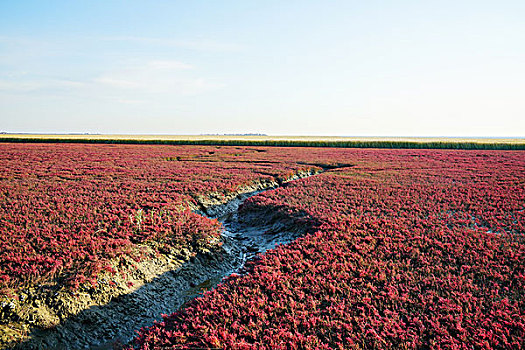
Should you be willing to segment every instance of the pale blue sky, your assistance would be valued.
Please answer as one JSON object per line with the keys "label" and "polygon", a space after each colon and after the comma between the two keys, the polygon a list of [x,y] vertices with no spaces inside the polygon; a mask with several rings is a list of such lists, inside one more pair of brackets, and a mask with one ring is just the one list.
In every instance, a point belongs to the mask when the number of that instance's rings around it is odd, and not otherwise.
{"label": "pale blue sky", "polygon": [[264,133],[275,135],[419,136],[525,136],[525,1],[167,1],[117,1],[1,0],[0,5],[0,131],[17,132],[157,133],[165,134],[238,133]]}

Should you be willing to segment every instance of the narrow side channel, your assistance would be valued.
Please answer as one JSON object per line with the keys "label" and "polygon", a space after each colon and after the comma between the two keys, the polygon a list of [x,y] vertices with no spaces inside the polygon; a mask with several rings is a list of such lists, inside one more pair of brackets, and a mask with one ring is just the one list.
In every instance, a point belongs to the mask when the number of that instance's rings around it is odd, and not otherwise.
{"label": "narrow side channel", "polygon": [[199,254],[178,268],[160,274],[131,293],[122,295],[103,305],[90,307],[67,319],[56,327],[44,330],[36,329],[31,332],[29,339],[15,348],[20,349],[113,349],[115,345],[129,343],[135,335],[135,331],[152,324],[156,320],[160,320],[162,314],[169,314],[176,311],[204,291],[212,289],[227,276],[234,272],[239,272],[246,262],[276,245],[291,242],[303,233],[300,229],[292,227],[291,222],[265,220],[259,216],[256,220],[247,213],[238,213],[239,206],[248,198],[262,192],[280,187],[289,182],[321,173],[321,171],[308,171],[294,176],[284,181],[275,181],[259,184],[245,192],[236,195],[223,204],[213,201],[201,202],[197,211],[208,217],[218,219],[223,225],[222,246],[208,252]]}

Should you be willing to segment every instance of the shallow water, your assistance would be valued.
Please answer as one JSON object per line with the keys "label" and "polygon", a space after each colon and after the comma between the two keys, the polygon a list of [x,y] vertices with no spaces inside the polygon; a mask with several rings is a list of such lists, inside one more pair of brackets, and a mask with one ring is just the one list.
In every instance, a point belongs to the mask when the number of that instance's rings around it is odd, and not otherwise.
{"label": "shallow water", "polygon": [[133,292],[116,298],[106,305],[94,306],[65,321],[54,329],[46,330],[34,330],[29,341],[21,344],[19,348],[66,349],[112,349],[115,344],[125,344],[131,341],[141,327],[151,326],[153,322],[162,320],[161,314],[170,314],[185,306],[193,299],[199,296],[205,291],[213,289],[226,277],[233,273],[242,273],[246,263],[275,245],[289,243],[303,233],[291,226],[291,222],[267,221],[267,216],[243,212],[239,213],[239,206],[248,198],[263,191],[258,191],[241,195],[221,207],[215,206],[212,211],[216,216],[221,215],[219,219],[225,228],[222,235],[223,245],[218,252],[198,255],[182,265],[179,269],[164,273]]}

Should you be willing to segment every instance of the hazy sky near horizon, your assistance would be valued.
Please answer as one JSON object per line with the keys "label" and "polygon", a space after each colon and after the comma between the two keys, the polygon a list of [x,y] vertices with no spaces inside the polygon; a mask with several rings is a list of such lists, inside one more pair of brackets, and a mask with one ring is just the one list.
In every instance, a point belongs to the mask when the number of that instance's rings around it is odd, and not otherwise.
{"label": "hazy sky near horizon", "polygon": [[525,136],[525,1],[298,1],[255,0],[251,1],[122,1],[2,0],[0,4],[0,131],[15,132],[175,134],[228,133],[264,133],[275,135],[410,136]]}

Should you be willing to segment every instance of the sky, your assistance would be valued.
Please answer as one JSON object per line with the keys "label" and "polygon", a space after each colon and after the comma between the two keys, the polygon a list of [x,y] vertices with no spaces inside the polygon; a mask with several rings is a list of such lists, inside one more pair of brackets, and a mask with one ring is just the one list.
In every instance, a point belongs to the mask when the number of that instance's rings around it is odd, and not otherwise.
{"label": "sky", "polygon": [[114,0],[67,1],[55,0],[0,0],[0,131],[38,133],[169,134],[263,133],[275,135],[525,137],[525,1],[376,1],[240,0],[236,1]]}

